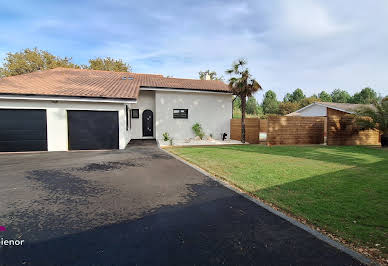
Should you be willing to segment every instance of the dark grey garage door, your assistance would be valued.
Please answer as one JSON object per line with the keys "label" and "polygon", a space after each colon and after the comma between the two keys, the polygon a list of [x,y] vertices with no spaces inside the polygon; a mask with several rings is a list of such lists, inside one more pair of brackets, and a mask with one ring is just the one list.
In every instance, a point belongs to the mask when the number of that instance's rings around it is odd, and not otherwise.
{"label": "dark grey garage door", "polygon": [[118,112],[114,111],[67,111],[68,119],[68,128],[69,150],[115,149],[118,149],[119,145],[119,135],[118,116]]}
{"label": "dark grey garage door", "polygon": [[0,151],[43,151],[47,150],[47,124],[46,111],[44,110],[11,109],[0,109]]}

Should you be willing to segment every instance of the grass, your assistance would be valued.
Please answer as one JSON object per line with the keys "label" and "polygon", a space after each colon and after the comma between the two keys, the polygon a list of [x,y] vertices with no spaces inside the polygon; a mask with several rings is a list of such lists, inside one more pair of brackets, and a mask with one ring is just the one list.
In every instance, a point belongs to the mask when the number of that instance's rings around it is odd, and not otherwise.
{"label": "grass", "polygon": [[259,145],[234,145],[232,146],[198,147],[177,147],[168,149],[172,152],[210,172],[228,181],[238,187],[298,217],[304,218],[311,224],[315,225],[359,247],[367,247],[373,253],[388,259],[388,152],[384,150],[365,147],[347,146],[339,147],[315,146],[274,146],[270,147]]}

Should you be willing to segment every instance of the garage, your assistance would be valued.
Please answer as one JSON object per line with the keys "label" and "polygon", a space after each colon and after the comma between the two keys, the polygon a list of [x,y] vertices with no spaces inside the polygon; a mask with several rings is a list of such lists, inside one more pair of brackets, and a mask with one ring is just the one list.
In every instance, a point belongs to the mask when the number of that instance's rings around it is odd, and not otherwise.
{"label": "garage", "polygon": [[3,152],[36,151],[47,151],[47,125],[46,110],[16,109],[0,109],[0,151]]}
{"label": "garage", "polygon": [[68,132],[69,150],[86,150],[109,149],[119,149],[119,134],[118,111],[81,111],[67,111],[68,125]]}

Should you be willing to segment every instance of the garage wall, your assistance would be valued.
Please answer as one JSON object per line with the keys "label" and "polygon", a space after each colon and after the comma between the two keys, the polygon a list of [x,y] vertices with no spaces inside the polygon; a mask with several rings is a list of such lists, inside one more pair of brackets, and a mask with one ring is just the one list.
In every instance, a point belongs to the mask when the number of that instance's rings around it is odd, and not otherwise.
{"label": "garage wall", "polygon": [[120,103],[97,103],[61,101],[56,102],[52,101],[24,100],[16,100],[0,99],[0,108],[17,109],[46,109],[47,117],[47,129],[48,151],[67,151],[68,149],[67,111],[68,110],[83,110],[106,111],[118,111],[119,117],[119,148],[124,149],[131,138],[130,131],[126,131],[126,124],[125,105]]}
{"label": "garage wall", "polygon": [[144,110],[150,110],[153,112],[154,118],[154,138],[155,136],[155,92],[153,91],[140,91],[139,94],[138,99],[136,104],[131,104],[129,108],[132,109],[139,109],[139,117],[140,118],[136,119],[131,118],[131,138],[134,139],[141,139],[143,138],[142,127],[142,115]]}
{"label": "garage wall", "polygon": [[[213,134],[213,138],[221,139],[221,133],[226,132],[230,138],[230,120],[232,117],[232,101],[233,99],[231,94],[198,92],[182,92],[160,91],[155,91],[156,125],[156,139],[162,139],[163,132],[168,132],[170,136],[177,140],[182,140],[194,137],[192,127],[194,123],[199,122],[202,126],[206,135]],[[173,119],[173,109],[188,109],[188,119]]]}

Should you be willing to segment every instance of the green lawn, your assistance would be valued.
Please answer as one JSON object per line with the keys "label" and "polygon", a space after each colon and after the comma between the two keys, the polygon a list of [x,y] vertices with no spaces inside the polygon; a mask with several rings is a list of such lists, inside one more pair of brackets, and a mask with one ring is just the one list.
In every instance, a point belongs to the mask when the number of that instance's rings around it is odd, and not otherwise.
{"label": "green lawn", "polygon": [[268,147],[260,145],[231,145],[209,147],[183,147],[169,148],[168,150],[212,173],[228,181],[236,186],[297,216],[305,218],[309,222],[337,235],[346,240],[361,246],[379,249],[378,253],[387,258],[388,252],[388,150],[352,146],[336,147],[314,146],[276,146]]}

